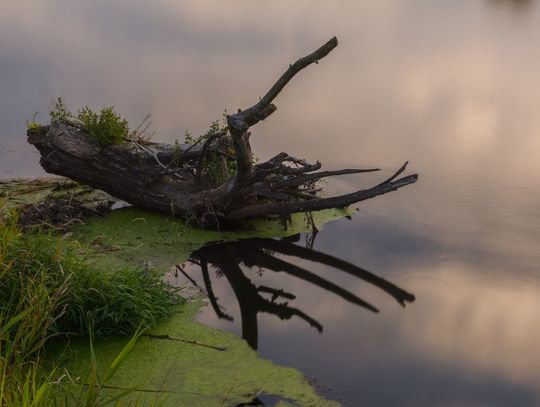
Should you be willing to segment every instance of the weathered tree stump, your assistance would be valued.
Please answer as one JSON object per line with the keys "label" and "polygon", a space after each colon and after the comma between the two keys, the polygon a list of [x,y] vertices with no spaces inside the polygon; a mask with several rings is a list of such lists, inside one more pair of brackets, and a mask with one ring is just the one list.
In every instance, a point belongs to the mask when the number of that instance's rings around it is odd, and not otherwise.
{"label": "weathered tree stump", "polygon": [[[265,162],[255,165],[249,140],[251,127],[270,116],[276,109],[273,100],[299,71],[327,56],[338,44],[335,36],[320,48],[292,64],[273,86],[255,105],[227,116],[227,129],[208,138],[203,145],[175,146],[155,143],[143,144],[136,141],[127,141],[120,144],[101,146],[92,140],[81,124],[68,120],[59,121],[28,131],[28,141],[38,149],[41,155],[41,165],[48,172],[64,176],[99,189],[134,205],[191,219],[202,227],[217,227],[255,217],[284,216],[297,212],[306,212],[350,205],[397,189],[415,182],[419,178],[416,174],[397,178],[405,169],[406,163],[393,176],[370,188],[335,197],[320,197],[317,181],[330,176],[377,171],[377,169],[346,169],[335,171],[317,171],[322,167],[319,162],[312,164],[282,152]],[[209,155],[235,161],[235,173],[227,180],[217,186],[203,171]]]}

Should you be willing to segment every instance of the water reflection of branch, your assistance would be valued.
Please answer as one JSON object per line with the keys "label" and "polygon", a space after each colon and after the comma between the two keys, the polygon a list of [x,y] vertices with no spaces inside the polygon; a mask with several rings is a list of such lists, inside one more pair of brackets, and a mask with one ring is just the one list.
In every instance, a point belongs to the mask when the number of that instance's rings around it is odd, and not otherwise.
{"label": "water reflection of branch", "polygon": [[[321,333],[323,329],[322,324],[300,309],[290,306],[288,301],[296,299],[295,295],[284,290],[263,285],[256,286],[244,273],[240,265],[285,273],[324,289],[352,303],[374,312],[378,312],[377,308],[346,289],[301,267],[276,257],[276,255],[285,255],[322,264],[338,269],[378,287],[396,299],[402,306],[416,299],[413,295],[386,280],[348,262],[315,250],[295,245],[289,241],[268,239],[251,239],[237,242],[206,246],[194,252],[189,261],[200,266],[205,290],[211,305],[218,318],[233,321],[232,317],[224,312],[214,292],[209,274],[209,265],[213,266],[217,272],[225,276],[235,295],[239,305],[242,323],[242,336],[252,348],[257,349],[258,341],[258,326],[257,317],[258,313],[266,313],[274,315],[283,320],[288,320],[295,316],[303,320]],[[270,295],[270,299],[263,296]]]}
{"label": "water reflection of branch", "polygon": [[350,302],[358,305],[375,312],[379,312],[377,308],[358,297],[349,291],[307,270],[265,253],[261,250],[255,249],[251,251],[242,251],[241,256],[247,266],[258,265],[276,272],[281,272],[281,271],[325,289],[341,297]]}
{"label": "water reflection of branch", "polygon": [[208,263],[202,259],[201,264],[201,269],[207,295],[216,315],[221,319],[225,319],[233,322],[233,318],[224,312],[220,306],[219,306],[217,298],[214,293],[208,271]]}
{"label": "water reflection of branch", "polygon": [[264,248],[287,255],[327,265],[331,267],[336,268],[372,284],[385,291],[398,301],[402,306],[406,306],[406,302],[413,302],[416,298],[411,294],[388,281],[368,271],[353,264],[327,254],[310,249],[288,243],[288,242],[269,239],[252,239],[241,242],[245,245],[260,248]]}

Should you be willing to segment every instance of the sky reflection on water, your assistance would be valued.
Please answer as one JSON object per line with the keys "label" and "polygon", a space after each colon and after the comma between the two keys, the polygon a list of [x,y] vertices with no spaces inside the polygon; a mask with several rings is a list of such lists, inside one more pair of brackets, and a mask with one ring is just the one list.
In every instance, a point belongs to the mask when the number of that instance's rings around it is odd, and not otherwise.
{"label": "sky reflection on water", "polygon": [[[252,130],[253,148],[262,159],[283,150],[313,160],[320,159],[327,168],[380,166],[389,174],[407,160],[421,176],[418,184],[363,204],[353,220],[333,223],[317,239],[315,248],[365,267],[416,294],[417,301],[405,310],[335,272],[331,277],[380,304],[383,312],[376,316],[353,310],[348,304],[278,274],[276,283],[301,293],[299,305],[310,308],[326,327],[322,337],[301,325],[260,317],[260,353],[280,363],[296,366],[321,379],[356,405],[508,405],[531,406],[540,404],[540,329],[537,325],[540,296],[540,210],[539,153],[540,149],[540,54],[535,52],[540,42],[540,9],[534,0],[476,0],[395,2],[390,0],[350,1],[223,1],[121,0],[110,1],[24,0],[0,4],[0,177],[42,175],[37,155],[25,141],[25,121],[39,110],[38,120],[46,121],[49,99],[62,95],[71,107],[113,105],[133,123],[151,112],[158,140],[171,142],[189,130],[198,135],[224,111],[252,105],[288,64],[336,34],[341,44],[326,60],[302,73],[277,99],[278,112]],[[381,174],[356,176],[329,182],[328,189],[343,192],[371,183]],[[203,320],[228,329],[235,329],[205,313]],[[330,271],[314,266],[310,270],[326,276]]]}
{"label": "sky reflection on water", "polygon": [[[392,251],[391,243],[382,257],[370,255],[369,243],[362,245],[370,236],[354,240],[340,239],[338,243],[347,259],[360,266],[363,258],[374,268],[384,270],[381,275],[398,286],[414,294],[417,300],[403,310],[384,293],[336,269],[290,256],[277,256],[283,260],[293,263],[346,289],[380,309],[380,315],[355,306],[334,294],[282,273],[275,273],[264,267],[241,267],[251,284],[280,288],[297,296],[287,304],[305,313],[323,326],[322,334],[299,317],[282,320],[271,314],[259,313],[258,349],[262,355],[278,362],[291,364],[316,377],[334,390],[329,395],[344,398],[354,405],[363,401],[367,405],[537,405],[540,367],[536,357],[540,335],[537,325],[539,280],[513,274],[503,275],[496,261],[473,266],[465,261],[439,259],[431,254],[418,252],[431,247],[411,240],[404,251]],[[210,269],[213,289],[223,309],[235,321],[219,318],[209,306],[200,317],[201,321],[241,334],[243,327],[237,302],[244,303],[244,307],[253,310],[258,307],[229,286],[228,278],[216,276],[215,269]],[[339,221],[321,234],[316,242],[317,250],[335,256],[336,233],[346,221]],[[188,266],[185,271],[203,285],[198,267]],[[240,249],[244,254],[249,246],[242,244]],[[401,239],[388,230],[389,238]],[[236,258],[229,253],[230,261]]]}

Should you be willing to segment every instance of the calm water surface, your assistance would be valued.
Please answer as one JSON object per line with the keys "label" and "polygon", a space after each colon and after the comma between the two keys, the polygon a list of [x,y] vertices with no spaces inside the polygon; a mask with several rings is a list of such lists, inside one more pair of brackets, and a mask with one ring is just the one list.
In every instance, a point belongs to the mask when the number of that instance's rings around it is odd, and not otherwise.
{"label": "calm water surface", "polygon": [[[329,394],[354,406],[540,406],[540,156],[540,7],[535,0],[293,1],[183,1],[163,0],[31,1],[0,1],[0,177],[43,175],[36,152],[25,142],[25,121],[39,110],[38,120],[46,121],[51,97],[62,96],[71,107],[113,105],[133,123],[151,111],[157,140],[171,142],[188,130],[198,135],[224,111],[252,105],[290,63],[337,34],[341,44],[327,59],[303,72],[276,100],[279,111],[252,131],[253,148],[262,159],[283,150],[312,160],[321,159],[327,167],[380,166],[385,174],[352,176],[327,186],[336,193],[370,185],[408,160],[421,177],[419,183],[364,204],[350,222],[344,219],[328,225],[315,241],[314,249],[362,267],[414,294],[417,300],[403,308],[379,288],[330,266],[288,255],[279,257],[335,283],[381,310],[378,315],[291,275],[241,267],[254,284],[282,288],[298,297],[289,303],[325,326],[322,334],[296,315],[286,322],[271,314],[259,314],[257,343],[261,356],[298,368],[332,390]],[[216,279],[213,269],[209,270],[219,302],[235,321],[217,318],[210,306],[200,317],[204,322],[240,333],[241,325],[237,301],[225,276]]]}

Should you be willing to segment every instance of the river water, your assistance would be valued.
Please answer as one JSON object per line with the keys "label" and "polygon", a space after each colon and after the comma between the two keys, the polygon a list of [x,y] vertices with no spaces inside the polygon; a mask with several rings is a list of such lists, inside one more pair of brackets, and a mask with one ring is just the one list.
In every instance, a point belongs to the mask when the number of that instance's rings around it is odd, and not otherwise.
{"label": "river water", "polygon": [[[415,295],[416,300],[404,308],[376,287],[334,268],[289,255],[281,257],[345,288],[380,309],[377,315],[335,294],[287,274],[244,268],[245,273],[255,284],[282,288],[298,297],[289,302],[324,326],[322,334],[297,316],[285,321],[271,314],[259,314],[257,346],[262,356],[299,369],[316,380],[329,396],[355,406],[540,406],[540,151],[540,6],[535,0],[417,0],[223,1],[123,0],[63,1],[1,1],[0,7],[0,177],[42,176],[37,154],[25,141],[25,122],[38,110],[37,120],[46,121],[51,99],[61,95],[70,107],[113,105],[132,123],[152,112],[155,140],[171,142],[188,130],[198,135],[224,112],[253,104],[290,63],[337,35],[341,45],[325,59],[301,73],[276,100],[279,111],[253,129],[252,144],[259,157],[267,158],[281,151],[323,162],[326,168],[378,166],[384,173],[352,176],[327,182],[331,192],[347,192],[376,183],[409,159],[411,171],[421,174],[417,184],[362,204],[356,216],[331,223],[316,237],[313,249],[364,268]],[[200,320],[236,332],[242,331],[237,301],[225,277],[217,278],[211,270],[216,297],[235,321],[217,318],[210,306]]]}

